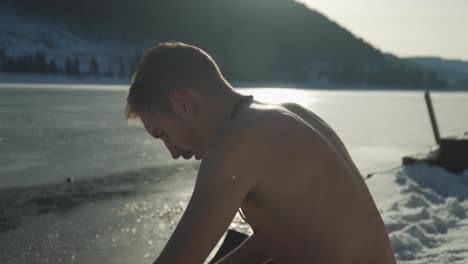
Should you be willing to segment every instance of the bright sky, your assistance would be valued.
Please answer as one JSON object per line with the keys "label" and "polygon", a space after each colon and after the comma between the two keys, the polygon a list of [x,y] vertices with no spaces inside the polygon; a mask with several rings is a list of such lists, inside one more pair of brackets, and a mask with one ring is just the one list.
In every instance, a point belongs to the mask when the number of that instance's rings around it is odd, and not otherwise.
{"label": "bright sky", "polygon": [[372,45],[383,51],[404,57],[413,56],[436,56],[451,59],[459,59],[468,60],[468,0],[295,0],[304,3],[311,8],[317,10],[350,31],[355,35],[362,38]]}

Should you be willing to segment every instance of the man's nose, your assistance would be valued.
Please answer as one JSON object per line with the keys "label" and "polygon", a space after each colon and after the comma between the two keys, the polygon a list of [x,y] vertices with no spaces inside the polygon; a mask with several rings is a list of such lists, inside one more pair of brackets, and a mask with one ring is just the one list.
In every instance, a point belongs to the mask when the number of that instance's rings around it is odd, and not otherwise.
{"label": "man's nose", "polygon": [[164,143],[166,147],[170,153],[173,158],[174,159],[178,159],[176,158],[180,157],[181,149],[177,146],[168,141],[164,140]]}

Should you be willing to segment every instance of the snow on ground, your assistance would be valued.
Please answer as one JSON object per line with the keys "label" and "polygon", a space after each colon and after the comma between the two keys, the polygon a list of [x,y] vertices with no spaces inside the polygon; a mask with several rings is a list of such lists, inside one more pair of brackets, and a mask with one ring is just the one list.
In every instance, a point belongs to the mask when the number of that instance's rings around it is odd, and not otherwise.
{"label": "snow on ground", "polygon": [[424,263],[468,263],[468,221],[467,217],[468,205],[468,169],[461,175],[455,175],[443,169],[422,164],[404,167],[400,167],[376,174],[366,181],[371,191],[384,220],[397,258],[399,263],[415,264]]}

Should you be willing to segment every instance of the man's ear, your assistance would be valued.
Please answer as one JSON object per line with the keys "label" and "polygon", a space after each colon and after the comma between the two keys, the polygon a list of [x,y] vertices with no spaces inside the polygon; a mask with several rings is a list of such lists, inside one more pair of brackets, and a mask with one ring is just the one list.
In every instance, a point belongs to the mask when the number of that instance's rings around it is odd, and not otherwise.
{"label": "man's ear", "polygon": [[197,112],[197,109],[196,104],[190,90],[186,89],[180,89],[182,90],[171,91],[169,94],[169,99],[172,105],[172,107],[175,113],[181,116],[193,115],[193,114]]}

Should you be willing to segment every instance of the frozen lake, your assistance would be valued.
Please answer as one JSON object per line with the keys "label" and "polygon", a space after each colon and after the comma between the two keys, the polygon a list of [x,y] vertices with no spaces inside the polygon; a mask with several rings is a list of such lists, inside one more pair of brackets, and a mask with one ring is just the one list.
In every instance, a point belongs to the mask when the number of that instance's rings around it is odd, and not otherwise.
{"label": "frozen lake", "polygon": [[[178,219],[190,195],[199,162],[194,161],[173,161],[162,144],[145,133],[143,127],[128,125],[123,114],[126,91],[125,86],[91,86],[55,85],[54,86],[0,87],[0,263],[112,263],[151,262],[161,248]],[[435,145],[422,91],[339,91],[256,88],[242,88],[241,93],[253,94],[256,100],[276,103],[291,101],[301,104],[319,115],[332,126],[343,140],[362,174],[378,172],[368,182],[389,231],[398,259],[404,263],[467,263],[468,255],[463,246],[468,242],[468,237],[454,235],[468,231],[465,213],[468,209],[466,184],[468,177],[456,177],[446,172],[425,167],[399,168],[402,156],[426,151]],[[433,92],[432,97],[442,136],[455,135],[468,131],[468,92]],[[64,184],[66,177],[73,177],[76,183]],[[239,223],[234,225],[241,229],[246,227]]]}

